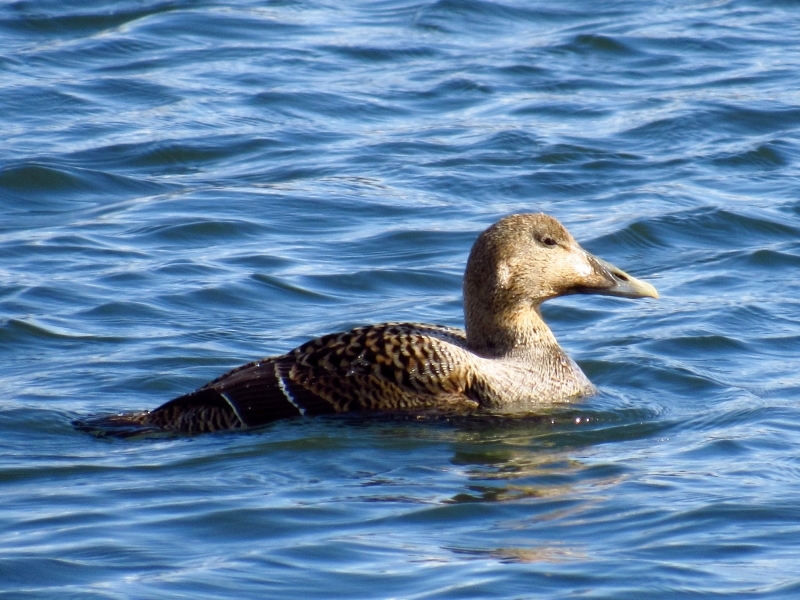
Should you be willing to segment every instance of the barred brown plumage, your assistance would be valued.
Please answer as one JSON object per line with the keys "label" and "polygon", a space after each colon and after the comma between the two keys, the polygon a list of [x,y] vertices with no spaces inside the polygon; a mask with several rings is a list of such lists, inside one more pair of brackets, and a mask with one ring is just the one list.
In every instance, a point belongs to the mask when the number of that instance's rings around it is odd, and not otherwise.
{"label": "barred brown plumage", "polygon": [[543,214],[509,215],[480,234],[471,251],[464,278],[464,305],[466,329],[414,323],[384,323],[318,337],[285,354],[263,359],[234,369],[192,392],[177,398],[152,411],[111,416],[84,422],[87,427],[127,430],[153,430],[195,433],[256,427],[286,417],[357,411],[435,411],[447,413],[469,413],[481,410],[528,412],[545,405],[591,394],[595,389],[574,361],[566,355],[539,314],[539,304],[553,297],[577,293],[593,293],[633,298],[658,297],[656,289],[584,251],[557,220]]}

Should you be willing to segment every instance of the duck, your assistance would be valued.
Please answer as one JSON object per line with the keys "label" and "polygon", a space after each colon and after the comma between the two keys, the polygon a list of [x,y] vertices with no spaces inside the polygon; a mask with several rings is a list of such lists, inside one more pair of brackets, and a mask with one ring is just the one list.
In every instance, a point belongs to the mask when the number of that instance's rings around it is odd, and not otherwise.
{"label": "duck", "polygon": [[531,413],[591,395],[597,391],[577,363],[567,355],[542,317],[541,303],[557,297],[574,294],[595,294],[628,298],[659,298],[655,288],[583,249],[557,219],[541,212],[508,215],[484,230],[475,241],[468,258],[463,281],[464,329],[432,324],[392,322],[370,325],[315,338],[281,355],[264,358],[235,368],[196,390],[169,401],[153,410],[111,415],[93,423],[117,430],[192,434],[256,428],[283,418],[362,412],[421,414]]}

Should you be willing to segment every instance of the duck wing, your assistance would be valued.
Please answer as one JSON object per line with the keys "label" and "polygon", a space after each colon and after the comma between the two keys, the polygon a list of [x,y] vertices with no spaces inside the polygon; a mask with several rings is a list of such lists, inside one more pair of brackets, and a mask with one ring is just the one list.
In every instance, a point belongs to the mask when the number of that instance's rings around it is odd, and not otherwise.
{"label": "duck wing", "polygon": [[195,433],[255,427],[283,418],[365,410],[390,412],[407,411],[430,411],[463,412],[478,408],[478,400],[472,398],[473,372],[463,330],[442,326],[405,323],[386,323],[316,338],[283,355],[259,360],[232,370],[195,391],[171,400],[153,411],[120,415],[106,418],[115,427],[142,427],[156,430]]}

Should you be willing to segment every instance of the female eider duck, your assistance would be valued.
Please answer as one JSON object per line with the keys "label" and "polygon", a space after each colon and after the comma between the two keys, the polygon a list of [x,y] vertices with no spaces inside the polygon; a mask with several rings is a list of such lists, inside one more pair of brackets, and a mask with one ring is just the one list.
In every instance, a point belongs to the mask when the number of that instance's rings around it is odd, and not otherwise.
{"label": "female eider duck", "polygon": [[113,428],[193,433],[252,428],[286,417],[359,411],[473,413],[484,410],[494,412],[530,412],[550,404],[592,394],[596,390],[577,364],[564,352],[541,317],[540,303],[562,295],[591,293],[630,298],[659,298],[656,289],[585,251],[556,219],[544,214],[519,214],[506,217],[487,229],[477,239],[468,258],[463,285],[466,330],[436,325],[405,323],[387,323],[363,327],[314,339],[283,355],[266,358],[232,370],[195,391],[175,399],[151,411],[104,417],[102,423]]}

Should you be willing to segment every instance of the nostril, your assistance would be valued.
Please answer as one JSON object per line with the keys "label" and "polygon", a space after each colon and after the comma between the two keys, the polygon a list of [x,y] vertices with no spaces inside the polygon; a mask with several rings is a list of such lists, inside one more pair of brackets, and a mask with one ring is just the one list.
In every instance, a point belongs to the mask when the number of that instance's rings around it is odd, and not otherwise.
{"label": "nostril", "polygon": [[625,274],[621,273],[613,273],[614,277],[618,279],[626,282],[630,280],[628,278]]}

